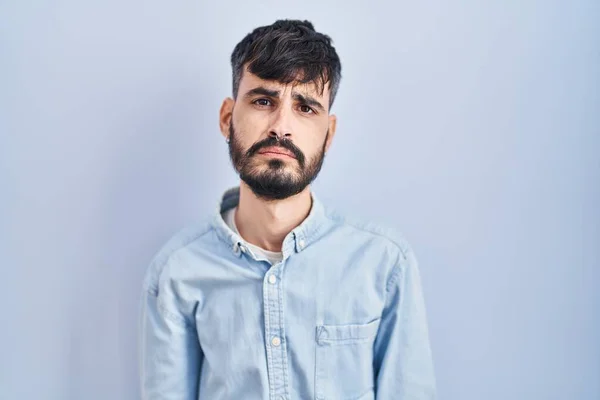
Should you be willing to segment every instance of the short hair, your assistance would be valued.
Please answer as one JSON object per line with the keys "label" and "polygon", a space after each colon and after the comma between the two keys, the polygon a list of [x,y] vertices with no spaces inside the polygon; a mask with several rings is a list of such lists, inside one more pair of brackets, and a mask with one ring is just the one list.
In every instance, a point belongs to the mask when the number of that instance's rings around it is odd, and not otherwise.
{"label": "short hair", "polygon": [[234,47],[231,57],[231,61],[233,80],[233,98],[237,97],[240,83],[245,67],[253,74],[264,80],[275,80],[284,84],[295,82],[303,84],[313,82],[322,95],[325,85],[329,84],[330,96],[329,106],[331,107],[336,96],[341,78],[341,62],[329,36],[315,31],[313,24],[309,21],[291,20],[279,20],[271,25],[256,28]]}

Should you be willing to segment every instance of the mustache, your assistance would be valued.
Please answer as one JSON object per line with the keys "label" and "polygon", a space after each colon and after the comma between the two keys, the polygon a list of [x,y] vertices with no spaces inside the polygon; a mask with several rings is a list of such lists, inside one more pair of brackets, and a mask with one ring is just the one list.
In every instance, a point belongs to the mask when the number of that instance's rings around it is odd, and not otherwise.
{"label": "mustache", "polygon": [[257,153],[260,149],[271,147],[280,147],[288,150],[293,153],[300,165],[304,165],[305,157],[301,150],[296,146],[288,139],[279,139],[276,137],[269,137],[256,143],[249,148],[246,154],[247,157],[250,157]]}

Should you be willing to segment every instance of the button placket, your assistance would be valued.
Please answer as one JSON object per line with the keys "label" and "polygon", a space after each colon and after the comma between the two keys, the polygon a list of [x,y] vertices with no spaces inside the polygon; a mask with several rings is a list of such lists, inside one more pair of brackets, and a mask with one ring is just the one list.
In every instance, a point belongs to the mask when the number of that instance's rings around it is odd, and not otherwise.
{"label": "button placket", "polygon": [[265,335],[267,339],[266,347],[267,355],[268,372],[270,387],[270,399],[279,399],[287,393],[287,378],[285,375],[287,372],[287,364],[286,347],[284,337],[285,333],[283,326],[283,306],[282,301],[283,297],[282,288],[278,274],[281,270],[283,262],[281,262],[272,266],[264,280],[263,288],[265,321]]}

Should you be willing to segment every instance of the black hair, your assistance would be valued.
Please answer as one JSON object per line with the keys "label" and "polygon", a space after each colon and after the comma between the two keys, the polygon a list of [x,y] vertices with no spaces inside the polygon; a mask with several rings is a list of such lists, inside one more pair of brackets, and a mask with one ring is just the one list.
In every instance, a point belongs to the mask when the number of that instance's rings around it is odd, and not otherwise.
{"label": "black hair", "polygon": [[311,22],[296,20],[279,20],[271,25],[259,27],[255,29],[236,45],[231,56],[231,62],[233,78],[233,98],[237,97],[240,83],[245,67],[253,74],[264,80],[275,80],[284,84],[295,82],[303,84],[311,82],[315,84],[321,94],[328,83],[330,94],[329,107],[333,104],[341,78],[341,63],[330,37],[324,34],[316,32]]}

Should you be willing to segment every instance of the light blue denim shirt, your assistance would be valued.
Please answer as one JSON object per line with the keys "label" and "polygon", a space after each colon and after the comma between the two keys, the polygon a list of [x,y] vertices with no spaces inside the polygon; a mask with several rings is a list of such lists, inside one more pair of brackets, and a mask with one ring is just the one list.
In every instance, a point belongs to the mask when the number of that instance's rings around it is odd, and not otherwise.
{"label": "light blue denim shirt", "polygon": [[157,254],[148,269],[143,285],[140,322],[140,359],[142,399],[147,400],[302,400],[306,399],[329,400],[417,400],[434,399],[436,391],[424,302],[416,259],[405,240],[371,224],[353,222],[324,207],[314,195],[310,215],[286,236],[282,246],[283,260],[274,265],[255,257],[240,236],[233,232],[221,217],[222,212],[237,206],[240,191],[236,188],[226,192],[215,216],[206,222],[179,232]]}

